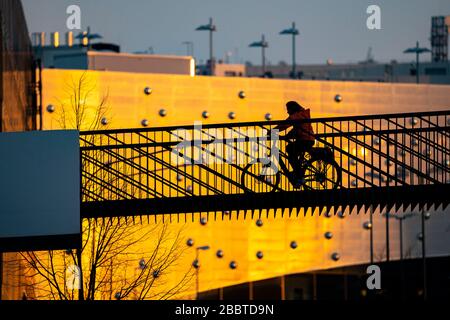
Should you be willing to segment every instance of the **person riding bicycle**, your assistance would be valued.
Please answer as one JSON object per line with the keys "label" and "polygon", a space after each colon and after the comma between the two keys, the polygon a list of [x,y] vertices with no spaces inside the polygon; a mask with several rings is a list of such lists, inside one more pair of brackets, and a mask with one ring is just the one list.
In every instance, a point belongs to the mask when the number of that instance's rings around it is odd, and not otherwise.
{"label": "person riding bicycle", "polygon": [[310,109],[306,109],[295,101],[289,101],[286,105],[288,115],[290,116],[285,120],[297,120],[299,123],[289,124],[282,124],[273,128],[283,132],[292,126],[292,130],[281,138],[285,140],[291,141],[286,147],[289,162],[294,170],[293,173],[295,179],[299,179],[303,178],[304,174],[302,166],[304,159],[305,152],[311,150],[315,142],[314,132],[311,123],[300,121],[310,119]]}

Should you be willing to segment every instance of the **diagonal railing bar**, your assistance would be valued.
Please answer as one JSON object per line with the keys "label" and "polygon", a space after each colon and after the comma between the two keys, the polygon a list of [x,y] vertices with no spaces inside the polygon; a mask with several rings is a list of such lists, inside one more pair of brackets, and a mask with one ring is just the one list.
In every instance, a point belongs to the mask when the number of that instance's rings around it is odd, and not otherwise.
{"label": "diagonal railing bar", "polygon": [[[415,150],[410,146],[400,144],[396,141],[385,134],[381,131],[377,136],[385,141],[390,143],[390,144],[408,152],[427,161],[443,170],[446,170],[450,172],[450,167],[446,167],[430,158],[425,156],[420,152]],[[422,136],[417,133],[430,132],[429,130],[419,129],[415,129],[411,130],[401,125],[397,125],[403,130],[396,133],[410,133],[415,135],[409,140],[417,139],[417,143],[425,143],[429,146],[435,148],[438,152],[442,152],[450,156],[450,150],[443,147],[439,144],[429,139],[426,139]],[[355,122],[367,129],[371,128],[359,122]],[[442,132],[445,132],[446,128],[450,130],[450,127],[441,127]],[[435,132],[435,130],[432,131]]]}
{"label": "diagonal railing bar", "polygon": [[[432,124],[435,126],[431,127],[428,127],[429,131],[427,132],[437,132],[440,134],[444,135],[448,138],[450,138],[450,134],[445,134],[450,131],[450,127],[448,126],[440,126]],[[396,123],[390,119],[386,120],[392,124],[396,125],[402,129],[406,129],[406,132],[408,132],[412,134],[415,134],[419,132],[425,132],[424,130],[419,128],[419,130],[414,130],[415,128],[411,128],[414,129],[412,130],[403,125]],[[422,142],[425,142],[430,143],[435,147],[439,148],[439,144],[434,141],[432,141],[425,139],[420,135],[419,135],[414,136],[418,139],[423,139]],[[448,153],[450,152],[450,150],[443,148],[440,149]],[[437,129],[438,131],[435,130]]]}
{"label": "diagonal railing bar", "polygon": [[[389,174],[374,166],[374,165],[364,161],[360,161],[360,163],[364,165],[370,169],[377,171],[382,174],[386,176],[387,179],[391,179],[394,181],[401,182],[399,183],[406,184],[405,182],[401,180],[396,177]],[[353,177],[359,180],[361,180],[365,183],[373,187],[377,187],[377,185],[372,182],[370,182],[363,176],[356,175],[355,173],[345,168],[341,168],[344,172]],[[346,155],[348,158],[357,160],[358,158],[350,153],[349,153],[344,150],[340,150],[341,154]],[[323,140],[319,139],[320,142],[329,147],[333,147],[334,146],[325,140]]]}
{"label": "diagonal railing bar", "polygon": [[[432,120],[427,119],[423,116],[418,116],[420,117],[416,117],[421,121],[422,121],[428,124],[434,126],[432,127],[437,128],[442,127],[441,125],[437,124],[436,123],[431,121]],[[446,136],[448,138],[450,138],[450,133],[449,131],[445,131],[441,133]],[[447,123],[448,125],[448,122]]]}
{"label": "diagonal railing bar", "polygon": [[[144,169],[144,173],[149,174],[158,181],[167,183],[178,191],[184,193],[184,195],[190,194],[170,180],[164,179],[153,172],[149,170]],[[119,154],[110,152],[109,150],[104,150],[108,154],[120,160],[125,164],[127,164],[136,169],[140,170],[142,168],[137,166],[133,161],[129,162],[130,158],[123,157]],[[132,148],[132,149],[141,153],[140,156],[134,158],[140,158],[144,157],[153,158],[154,155],[147,153],[142,153],[142,150],[136,148]],[[174,170],[179,168],[168,165],[167,170]],[[167,165],[164,161],[156,157],[154,159],[161,163]],[[125,143],[111,136],[108,138],[114,139],[116,142]],[[162,196],[164,194],[158,193]]]}
{"label": "diagonal railing bar", "polygon": [[[118,181],[121,177],[123,181],[130,184],[130,185],[134,185],[135,187],[139,187],[137,183],[133,180],[132,181],[131,177],[123,173],[118,170],[109,168],[107,171],[109,173],[113,173],[115,178],[116,177]],[[112,184],[111,182],[107,182],[102,179],[98,178],[96,175],[90,174],[89,177],[94,177],[90,179],[94,179],[100,181],[99,183],[103,186],[108,186],[108,191],[112,191],[112,190],[116,189],[123,193],[127,196],[135,198],[131,193],[127,193],[122,189],[120,189]],[[96,159],[86,155],[85,159],[89,161],[90,164],[97,165],[103,165],[102,163],[97,161]],[[86,172],[83,173],[86,174]]]}
{"label": "diagonal railing bar", "polygon": [[107,198],[103,196],[99,195],[104,193],[105,191],[109,191],[110,193],[109,195],[113,194],[117,196],[117,198],[122,199],[135,199],[135,197],[131,195],[128,195],[121,190],[109,184],[104,183],[104,181],[95,177],[95,176],[85,173],[83,173],[82,178],[84,178],[86,182],[87,181],[94,182],[99,188],[99,190],[92,190],[86,189],[92,194],[96,194],[97,196],[98,197],[102,199],[107,200],[112,197]]}
{"label": "diagonal railing bar", "polygon": [[[165,165],[167,167],[166,169],[172,170],[189,178],[194,182],[197,182],[201,186],[209,189],[219,194],[221,193],[220,190],[215,189],[210,186],[206,184],[201,180],[193,176],[187,174],[187,172],[179,170],[179,167],[174,166],[169,163],[165,162],[161,159],[150,153],[142,150],[143,148],[133,146],[132,149],[140,154],[141,157],[147,157],[157,162],[157,163]],[[165,181],[171,186],[177,189],[184,191],[184,189],[179,188],[179,186],[171,181],[166,179],[160,181]],[[166,146],[162,146],[163,148],[167,147],[166,151],[172,151],[172,149]],[[115,139],[119,142],[123,143],[125,142]],[[188,192],[185,192],[185,196],[189,194]]]}
{"label": "diagonal railing bar", "polygon": [[[377,155],[386,157],[388,160],[392,160],[395,164],[403,166],[406,169],[425,179],[429,180],[434,183],[439,183],[439,182],[426,175],[426,174],[407,165],[395,158],[390,157],[385,153],[380,152],[379,150],[353,137],[355,136],[362,135],[370,135],[366,132],[353,132],[349,134],[342,132],[338,132],[338,135],[346,136],[349,140],[362,147],[368,149]],[[405,148],[397,142],[393,142],[393,147],[401,147],[400,150],[402,150]],[[428,158],[424,157],[421,153],[417,153],[417,156],[423,160],[428,160]],[[384,132],[387,130],[381,130],[377,135],[377,137],[382,137]],[[321,135],[316,136],[332,137],[334,135],[326,134]],[[339,152],[345,154],[341,149]],[[362,162],[365,165],[369,165],[365,162]],[[361,162],[359,158],[355,158],[357,159]],[[379,168],[375,170],[380,170]]]}
{"label": "diagonal railing bar", "polygon": [[[143,172],[141,171],[134,175],[141,174],[147,174],[151,176],[158,181],[161,182],[172,184],[176,187],[177,186],[170,181],[171,180],[166,180],[161,177],[155,173],[146,169],[137,166],[134,162],[130,162],[129,159],[124,157],[119,154],[108,152],[108,154],[109,154],[120,160],[122,160],[122,163],[130,165],[130,166],[139,170],[143,170]],[[165,196],[161,192],[157,192],[156,190],[152,190],[140,182],[139,184],[133,184],[134,186],[139,188],[140,190],[148,193],[152,191],[154,192],[153,196]],[[118,170],[108,170],[109,172],[117,175],[117,177],[122,177],[127,179],[123,179],[121,180],[128,181],[130,177],[130,176],[122,173]],[[107,166],[109,168],[113,166]],[[182,191],[181,187],[179,191]]]}

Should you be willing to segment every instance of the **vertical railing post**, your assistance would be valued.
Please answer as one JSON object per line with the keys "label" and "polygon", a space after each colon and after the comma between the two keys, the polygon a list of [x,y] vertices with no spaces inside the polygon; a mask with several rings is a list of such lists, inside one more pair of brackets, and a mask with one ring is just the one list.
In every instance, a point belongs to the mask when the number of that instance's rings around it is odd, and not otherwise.
{"label": "vertical railing post", "polygon": [[427,273],[426,252],[426,243],[425,238],[426,240],[425,229],[425,210],[421,210],[421,222],[422,242],[422,255],[423,275],[423,298],[426,302],[427,298]]}

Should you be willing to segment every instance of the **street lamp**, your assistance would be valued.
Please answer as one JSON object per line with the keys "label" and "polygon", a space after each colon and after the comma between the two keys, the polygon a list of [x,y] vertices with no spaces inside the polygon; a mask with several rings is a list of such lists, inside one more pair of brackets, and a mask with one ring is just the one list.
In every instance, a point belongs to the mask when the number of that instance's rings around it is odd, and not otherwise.
{"label": "street lamp", "polygon": [[[404,293],[404,288],[403,254],[403,220],[413,217],[418,215],[418,213],[408,213],[401,215],[397,215],[389,213],[383,214],[387,218],[394,218],[399,221],[400,243],[400,256],[401,270],[402,292],[402,296]],[[423,284],[424,300],[428,299],[427,298],[427,279],[426,262],[425,239],[425,220],[429,219],[430,215],[426,213],[423,209],[420,214],[421,216],[422,245],[422,250],[423,272]]]}
{"label": "street lamp", "polygon": [[264,76],[266,71],[265,68],[265,48],[269,47],[268,46],[268,42],[265,41],[265,37],[263,33],[261,40],[261,41],[254,42],[249,45],[249,47],[260,47],[262,50],[262,66],[263,76]]}
{"label": "street lamp", "polygon": [[211,17],[209,20],[209,24],[200,26],[195,29],[197,31],[209,31],[209,46],[210,56],[209,63],[210,61],[209,71],[210,75],[213,75],[214,67],[213,48],[213,32],[217,31],[216,27],[213,23],[213,21]]}
{"label": "street lamp", "polygon": [[285,29],[280,32],[280,35],[292,35],[292,78],[296,79],[296,55],[295,38],[298,34],[299,36],[299,32],[295,27],[295,22],[292,22],[292,27],[288,29]]}
{"label": "street lamp", "polygon": [[403,53],[415,53],[416,55],[416,83],[419,83],[419,55],[423,53],[430,52],[432,52],[427,48],[421,48],[419,47],[419,43],[417,40],[416,45],[416,47],[409,48],[404,51]]}
{"label": "street lamp", "polygon": [[87,27],[87,31],[82,32],[77,35],[75,39],[79,39],[82,45],[85,46],[89,46],[91,40],[97,39],[101,39],[103,37],[100,35],[95,33],[91,33],[90,28],[91,27]]}
{"label": "street lamp", "polygon": [[194,266],[196,269],[196,300],[199,300],[199,270],[200,266],[199,261],[199,252],[200,250],[205,251],[210,249],[210,247],[208,246],[201,246],[196,248],[196,258],[194,262]]}

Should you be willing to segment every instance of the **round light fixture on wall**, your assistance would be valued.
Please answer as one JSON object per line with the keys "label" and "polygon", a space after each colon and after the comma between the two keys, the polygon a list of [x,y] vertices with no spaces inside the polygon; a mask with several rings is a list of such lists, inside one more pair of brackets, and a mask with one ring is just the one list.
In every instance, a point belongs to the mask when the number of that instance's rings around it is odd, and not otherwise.
{"label": "round light fixture on wall", "polygon": [[325,238],[329,240],[333,238],[333,233],[331,232],[327,232],[324,234]]}
{"label": "round light fixture on wall", "polygon": [[146,95],[150,95],[152,93],[152,89],[150,87],[146,87],[144,88],[144,92]]}
{"label": "round light fixture on wall", "polygon": [[258,259],[262,259],[263,257],[264,256],[262,251],[258,251],[256,254],[256,256]]}
{"label": "round light fixture on wall", "polygon": [[245,92],[243,91],[239,91],[238,96],[240,99],[244,99],[246,96]]}
{"label": "round light fixture on wall", "polygon": [[363,228],[367,230],[373,229],[372,228],[372,223],[370,221],[366,221],[365,223],[364,221]]}
{"label": "round light fixture on wall", "polygon": [[378,137],[374,137],[373,139],[373,143],[376,145],[380,145],[380,138]]}
{"label": "round light fixture on wall", "polygon": [[267,113],[265,116],[265,120],[269,121],[272,120],[272,114],[271,113]]}
{"label": "round light fixture on wall", "polygon": [[165,109],[161,109],[159,110],[159,114],[161,117],[165,117],[167,114],[167,110]]}
{"label": "round light fixture on wall", "polygon": [[101,124],[103,125],[107,125],[108,123],[108,121],[106,117],[103,117],[101,120]]}
{"label": "round light fixture on wall", "polygon": [[263,221],[260,219],[259,218],[256,222],[256,224],[258,227],[262,227],[263,225]]}
{"label": "round light fixture on wall", "polygon": [[235,112],[230,112],[228,116],[229,118],[229,119],[233,120],[237,117],[236,116]]}
{"label": "round light fixture on wall", "polygon": [[340,254],[336,252],[331,255],[332,260],[337,261],[340,259]]}
{"label": "round light fixture on wall", "polygon": [[342,102],[343,99],[341,95],[340,94],[336,94],[334,98],[335,102],[339,103]]}
{"label": "round light fixture on wall", "polygon": [[297,242],[295,241],[291,241],[290,246],[292,249],[296,249],[298,246]]}
{"label": "round light fixture on wall", "polygon": [[204,111],[202,112],[202,116],[205,120],[206,119],[210,117],[210,115],[208,111]]}
{"label": "round light fixture on wall", "polygon": [[216,256],[219,258],[223,258],[224,255],[223,250],[219,250],[216,252]]}
{"label": "round light fixture on wall", "polygon": [[188,245],[186,246],[192,247],[194,244],[194,240],[190,238],[189,238],[186,243]]}
{"label": "round light fixture on wall", "polygon": [[144,119],[141,121],[141,125],[144,127],[148,127],[149,123],[150,122],[146,119]]}
{"label": "round light fixture on wall", "polygon": [[55,110],[55,106],[51,104],[49,105],[48,105],[46,109],[48,111],[46,112],[53,113]]}
{"label": "round light fixture on wall", "polygon": [[235,261],[231,261],[229,265],[230,268],[232,269],[236,269],[237,267],[237,263]]}
{"label": "round light fixture on wall", "polygon": [[145,269],[146,265],[145,259],[141,259],[139,262],[139,268],[141,269]]}
{"label": "round light fixture on wall", "polygon": [[196,269],[198,269],[200,266],[199,260],[195,259],[192,264],[192,266]]}

